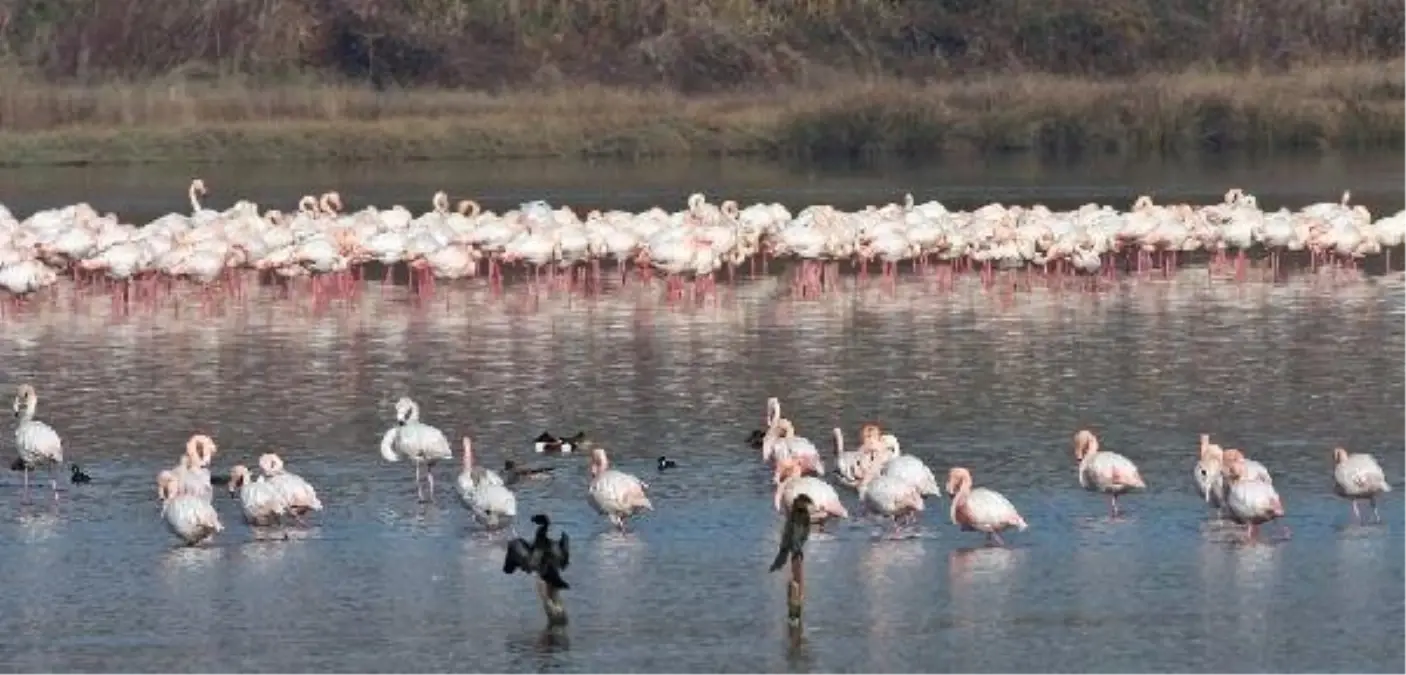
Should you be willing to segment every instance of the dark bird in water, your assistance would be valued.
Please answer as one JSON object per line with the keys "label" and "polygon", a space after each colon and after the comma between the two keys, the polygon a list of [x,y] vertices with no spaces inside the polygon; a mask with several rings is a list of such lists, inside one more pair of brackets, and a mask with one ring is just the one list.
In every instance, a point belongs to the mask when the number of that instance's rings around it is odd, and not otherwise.
{"label": "dark bird in water", "polygon": [[88,474],[84,472],[78,464],[74,463],[71,466],[71,476],[70,474],[71,483],[86,483],[91,482],[91,478]]}
{"label": "dark bird in water", "polygon": [[775,572],[785,566],[789,560],[803,558],[803,549],[809,537],[811,521],[810,510],[813,502],[808,495],[801,494],[795,498],[785,523],[777,554],[770,568],[770,572]]}
{"label": "dark bird in water", "polygon": [[660,472],[670,469],[677,468],[677,464],[674,460],[670,459],[665,456],[660,456],[657,460],[657,467]]}
{"label": "dark bird in water", "polygon": [[585,432],[578,431],[575,435],[567,437],[557,437],[545,431],[534,440],[534,450],[539,453],[569,453],[583,448],[586,442]]}
{"label": "dark bird in water", "polygon": [[547,536],[551,520],[544,514],[535,514],[530,521],[538,526],[532,543],[518,537],[509,543],[503,569],[507,575],[521,570],[529,574],[537,574],[551,589],[570,589],[569,585],[561,576],[561,572],[569,566],[569,536],[563,531],[557,541],[553,541]]}
{"label": "dark bird in water", "polygon": [[22,458],[17,458],[10,464],[10,471],[25,471],[34,467],[28,467]]}
{"label": "dark bird in water", "polygon": [[763,446],[765,435],[764,430],[756,429],[751,432],[748,438],[747,442],[752,449],[761,449]]}
{"label": "dark bird in water", "polygon": [[502,475],[505,484],[511,485],[523,480],[545,479],[550,478],[554,467],[520,467],[511,459],[504,460]]}

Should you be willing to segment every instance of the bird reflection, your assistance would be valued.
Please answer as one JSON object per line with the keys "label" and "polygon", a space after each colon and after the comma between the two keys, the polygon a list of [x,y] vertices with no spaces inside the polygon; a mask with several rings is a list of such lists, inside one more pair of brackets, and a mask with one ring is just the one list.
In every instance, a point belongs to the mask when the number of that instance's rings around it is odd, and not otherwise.
{"label": "bird reflection", "polygon": [[903,616],[904,608],[910,606],[913,593],[925,584],[919,573],[926,553],[924,539],[905,539],[901,540],[888,540],[869,546],[862,556],[860,576],[869,612],[869,629],[867,635],[871,658],[876,659],[873,667],[883,670],[890,668],[884,657],[910,628]]}

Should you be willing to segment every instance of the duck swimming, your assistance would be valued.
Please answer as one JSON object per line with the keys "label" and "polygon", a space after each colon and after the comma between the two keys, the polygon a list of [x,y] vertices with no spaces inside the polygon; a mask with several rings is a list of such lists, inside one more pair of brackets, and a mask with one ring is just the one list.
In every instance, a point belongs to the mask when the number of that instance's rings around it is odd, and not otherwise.
{"label": "duck swimming", "polygon": [[582,447],[586,440],[584,432],[578,431],[575,435],[567,437],[557,437],[545,431],[534,439],[534,450],[538,453],[560,453],[567,454]]}
{"label": "duck swimming", "polygon": [[555,467],[519,467],[512,459],[506,459],[503,464],[502,477],[505,484],[510,485],[522,480],[550,479]]}
{"label": "duck swimming", "polygon": [[657,467],[660,472],[670,469],[677,468],[677,464],[674,460],[670,459],[665,456],[660,456],[657,460]]}
{"label": "duck swimming", "polygon": [[71,473],[70,477],[71,483],[78,484],[91,482],[91,477],[83,471],[78,464],[71,464]]}

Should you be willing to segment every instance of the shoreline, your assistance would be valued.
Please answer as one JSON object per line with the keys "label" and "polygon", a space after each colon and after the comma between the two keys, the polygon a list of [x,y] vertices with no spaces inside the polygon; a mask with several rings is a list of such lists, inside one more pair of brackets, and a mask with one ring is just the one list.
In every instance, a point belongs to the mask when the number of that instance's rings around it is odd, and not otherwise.
{"label": "shoreline", "polygon": [[363,87],[278,85],[258,87],[245,82],[155,82],[99,87],[66,87],[0,77],[8,93],[0,107],[0,165],[8,167],[184,163],[329,162],[585,158],[745,157],[791,159],[864,157],[943,158],[1032,153],[1043,157],[1184,156],[1207,153],[1256,154],[1351,151],[1406,143],[1406,90],[1401,59],[1291,69],[1281,74],[1194,72],[1110,80],[1029,75],[922,84],[893,80],[854,80],[844,86],[696,96],[595,86],[497,95],[451,90],[374,91]]}

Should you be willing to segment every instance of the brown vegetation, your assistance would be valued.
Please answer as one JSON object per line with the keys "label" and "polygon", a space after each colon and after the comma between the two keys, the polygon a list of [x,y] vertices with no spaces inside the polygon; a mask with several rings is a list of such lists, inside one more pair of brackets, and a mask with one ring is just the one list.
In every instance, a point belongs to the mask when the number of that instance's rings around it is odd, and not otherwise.
{"label": "brown vegetation", "polygon": [[0,15],[0,161],[11,163],[266,159],[273,158],[397,159],[575,155],[748,154],[779,155],[932,154],[997,151],[1166,153],[1227,150],[1263,151],[1366,147],[1403,143],[1403,4],[1398,0],[826,0],[624,0],[599,4],[561,0],[339,0],[11,0]]}

